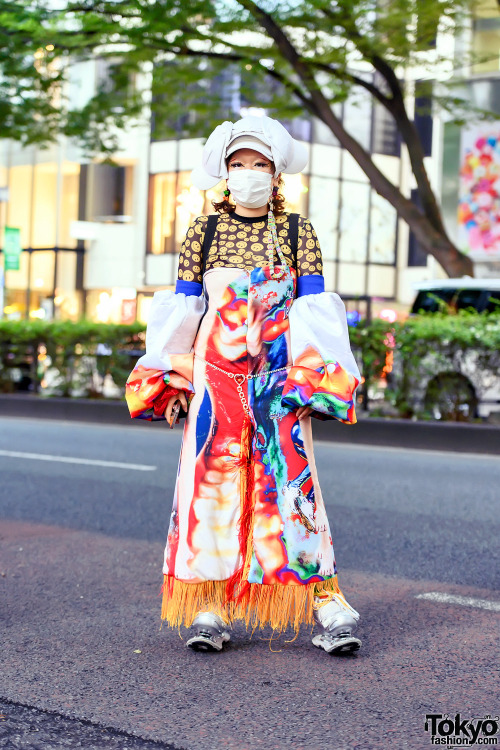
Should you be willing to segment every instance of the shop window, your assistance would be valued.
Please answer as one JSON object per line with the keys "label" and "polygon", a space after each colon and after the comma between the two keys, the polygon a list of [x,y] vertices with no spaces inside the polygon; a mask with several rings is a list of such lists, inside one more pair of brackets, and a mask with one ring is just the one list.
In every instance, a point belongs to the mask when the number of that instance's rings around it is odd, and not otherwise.
{"label": "shop window", "polygon": [[33,221],[32,226],[32,236],[29,245],[34,248],[55,247],[56,243],[57,192],[57,162],[35,164],[34,169]]}
{"label": "shop window", "polygon": [[90,290],[86,296],[86,314],[92,320],[99,322],[121,324],[129,324],[135,321],[136,317],[137,301],[137,294],[135,289],[122,287],[124,288],[114,288],[102,290]]}
{"label": "shop window", "polygon": [[32,318],[51,319],[54,313],[53,298],[55,263],[55,251],[38,251],[31,253],[30,282],[30,303],[29,316]]}
{"label": "shop window", "polygon": [[151,307],[153,299],[153,295],[149,294],[139,293],[137,297],[137,320],[145,324],[148,322]]}
{"label": "shop window", "polygon": [[133,166],[113,166],[105,164],[92,164],[91,188],[89,197],[89,218],[93,221],[131,221]]}
{"label": "shop window", "polygon": [[[191,184],[191,172],[180,172],[178,175],[175,205],[176,209],[175,222],[175,243],[173,252],[177,252],[180,248],[189,227],[197,217],[203,214],[204,204],[204,193]],[[210,205],[209,213],[213,213],[213,207]]]}
{"label": "shop window", "polygon": [[31,202],[33,182],[33,165],[18,165],[10,168],[9,173],[9,200],[7,214],[7,222],[9,226],[21,228],[21,246],[25,248],[29,247],[31,242],[30,232]]}
{"label": "shop window", "polygon": [[62,165],[62,180],[60,202],[58,237],[57,246],[68,248],[76,247],[77,240],[70,236],[70,228],[71,222],[78,219],[79,195],[80,165],[77,163],[64,161]]}
{"label": "shop window", "polygon": [[149,227],[148,246],[147,251],[155,255],[174,252],[175,213],[175,205],[177,189],[177,173],[167,173],[165,174],[155,174],[150,177]]}
{"label": "shop window", "polygon": [[82,313],[82,293],[76,289],[77,269],[77,252],[61,251],[57,255],[56,286],[54,293],[54,316],[59,319],[66,320],[77,320]]}
{"label": "shop window", "polygon": [[30,254],[27,252],[22,252],[20,256],[20,266],[19,270],[9,270],[5,272],[4,309],[4,313],[7,318],[14,319],[20,319],[26,316],[26,290],[28,287],[28,280],[30,260]]}

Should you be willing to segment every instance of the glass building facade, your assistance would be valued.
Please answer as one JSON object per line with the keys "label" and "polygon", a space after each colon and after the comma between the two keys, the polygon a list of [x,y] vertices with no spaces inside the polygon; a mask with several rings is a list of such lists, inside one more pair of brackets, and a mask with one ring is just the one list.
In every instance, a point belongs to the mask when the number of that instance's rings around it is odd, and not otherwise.
{"label": "glass building facade", "polygon": [[2,206],[1,226],[2,234],[5,226],[19,228],[22,248],[19,270],[6,270],[4,276],[4,314],[12,318],[35,317],[43,318],[62,317],[76,320],[82,313],[82,286],[80,282],[83,250],[70,235],[70,223],[78,218],[81,164],[70,161],[50,161],[36,163],[33,149],[30,164],[9,163],[8,152],[0,170],[0,184],[8,190],[8,200]]}
{"label": "glass building facade", "polygon": [[[145,320],[154,290],[175,285],[178,252],[187,229],[195,217],[212,210],[212,201],[221,199],[223,184],[209,191],[200,191],[190,184],[190,172],[200,161],[203,142],[207,135],[202,121],[191,118],[199,131],[187,134],[180,128],[173,139],[158,131],[152,118],[151,131],[136,137],[134,130],[125,134],[114,166],[87,162],[74,145],[63,143],[43,151],[0,140],[0,188],[8,188],[8,202],[0,202],[0,229],[6,226],[20,228],[22,249],[19,270],[5,271],[4,315],[14,318],[30,317],[76,319],[83,315],[96,320],[127,323],[136,317]],[[303,115],[285,123],[292,135],[302,141],[309,150],[309,164],[302,175],[284,175],[287,210],[307,215],[317,231],[323,253],[326,288],[347,295],[369,295],[387,301],[409,304],[412,284],[437,272],[389,203],[373,191],[365,174],[322,122]],[[393,120],[381,106],[362,90],[334,109],[348,131],[370,152],[376,165],[405,195],[413,195],[411,179]],[[475,67],[469,88],[478,104],[500,112],[498,7],[489,1],[481,4],[472,33],[473,47],[488,49],[489,69]],[[457,206],[457,129],[444,127],[444,154],[443,205],[448,224]],[[229,69],[209,83],[230,92],[220,119],[236,119],[250,111],[234,71]],[[418,123],[428,135],[429,166],[434,158],[430,117]]]}

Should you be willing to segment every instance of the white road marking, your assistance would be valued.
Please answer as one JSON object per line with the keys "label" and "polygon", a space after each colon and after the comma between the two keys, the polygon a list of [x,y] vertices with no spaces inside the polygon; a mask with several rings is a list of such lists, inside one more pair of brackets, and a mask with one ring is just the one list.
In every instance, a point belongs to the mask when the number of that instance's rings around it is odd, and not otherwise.
{"label": "white road marking", "polygon": [[158,468],[152,465],[148,465],[90,459],[74,457],[57,456],[45,454],[31,453],[4,450],[0,450],[0,456],[54,462],[60,462],[74,464],[79,464],[115,468],[127,469],[139,471],[152,471]]}
{"label": "white road marking", "polygon": [[416,598],[443,603],[454,604],[488,610],[498,612],[500,612],[500,602],[461,596],[437,592],[430,592],[427,593],[416,595]]}

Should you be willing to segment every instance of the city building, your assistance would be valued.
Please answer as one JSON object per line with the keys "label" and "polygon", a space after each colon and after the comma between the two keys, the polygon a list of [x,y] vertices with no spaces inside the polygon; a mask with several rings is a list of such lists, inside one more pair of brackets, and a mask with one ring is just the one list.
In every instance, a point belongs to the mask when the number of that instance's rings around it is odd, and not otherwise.
{"label": "city building", "polygon": [[[131,125],[120,137],[113,165],[87,160],[79,147],[65,138],[47,148],[23,147],[12,141],[0,140],[0,228],[19,228],[22,251],[18,269],[4,270],[4,316],[12,318],[28,317],[77,319],[83,315],[95,320],[126,323],[146,319],[154,290],[175,285],[179,247],[192,219],[211,209],[211,199],[220,197],[223,185],[202,193],[190,184],[190,171],[199,163],[204,137],[158,139],[154,122]],[[309,163],[303,175],[285,176],[285,192],[288,209],[308,215],[315,227],[322,246],[326,288],[345,296],[368,295],[375,299],[375,309],[406,310],[414,297],[413,283],[445,274],[435,261],[420,250],[406,224],[397,218],[395,210],[371,188],[365,174],[321,122],[302,117],[286,124],[294,136],[304,142],[309,151]],[[415,195],[406,153],[401,147],[394,124],[383,108],[365,95],[347,100],[338,111],[347,130],[371,152],[376,165],[408,196]],[[462,130],[418,111],[414,114],[426,149],[428,170],[435,189],[442,194],[445,219],[454,239],[461,242],[459,214]],[[492,60],[469,72],[463,83],[480,102],[487,98],[494,111],[500,112],[499,65],[499,11],[493,0],[487,0],[465,43],[488,48]],[[84,104],[108,71],[102,59],[75,63],[68,86],[72,104]],[[136,78],[136,86],[150,87],[150,72]],[[231,119],[236,119],[247,111],[240,99]]]}

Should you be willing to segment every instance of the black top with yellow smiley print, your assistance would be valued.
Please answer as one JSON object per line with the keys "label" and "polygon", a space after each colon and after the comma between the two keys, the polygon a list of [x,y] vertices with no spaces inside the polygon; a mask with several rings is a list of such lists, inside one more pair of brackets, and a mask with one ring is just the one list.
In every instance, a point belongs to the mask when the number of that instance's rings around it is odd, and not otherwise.
{"label": "black top with yellow smiley print", "polygon": [[[234,213],[230,214],[225,212],[219,216],[213,241],[206,257],[205,271],[220,267],[231,267],[249,270],[268,265],[267,248],[267,215],[263,217],[244,217]],[[278,239],[284,256],[288,265],[297,267],[297,276],[322,275],[322,256],[316,233],[308,219],[299,216],[297,259],[294,258],[288,241],[289,228],[288,213],[276,217]],[[208,216],[199,216],[188,231],[180,252],[178,277],[181,281],[202,284],[202,247]],[[275,250],[274,262],[278,265],[279,259]]]}

